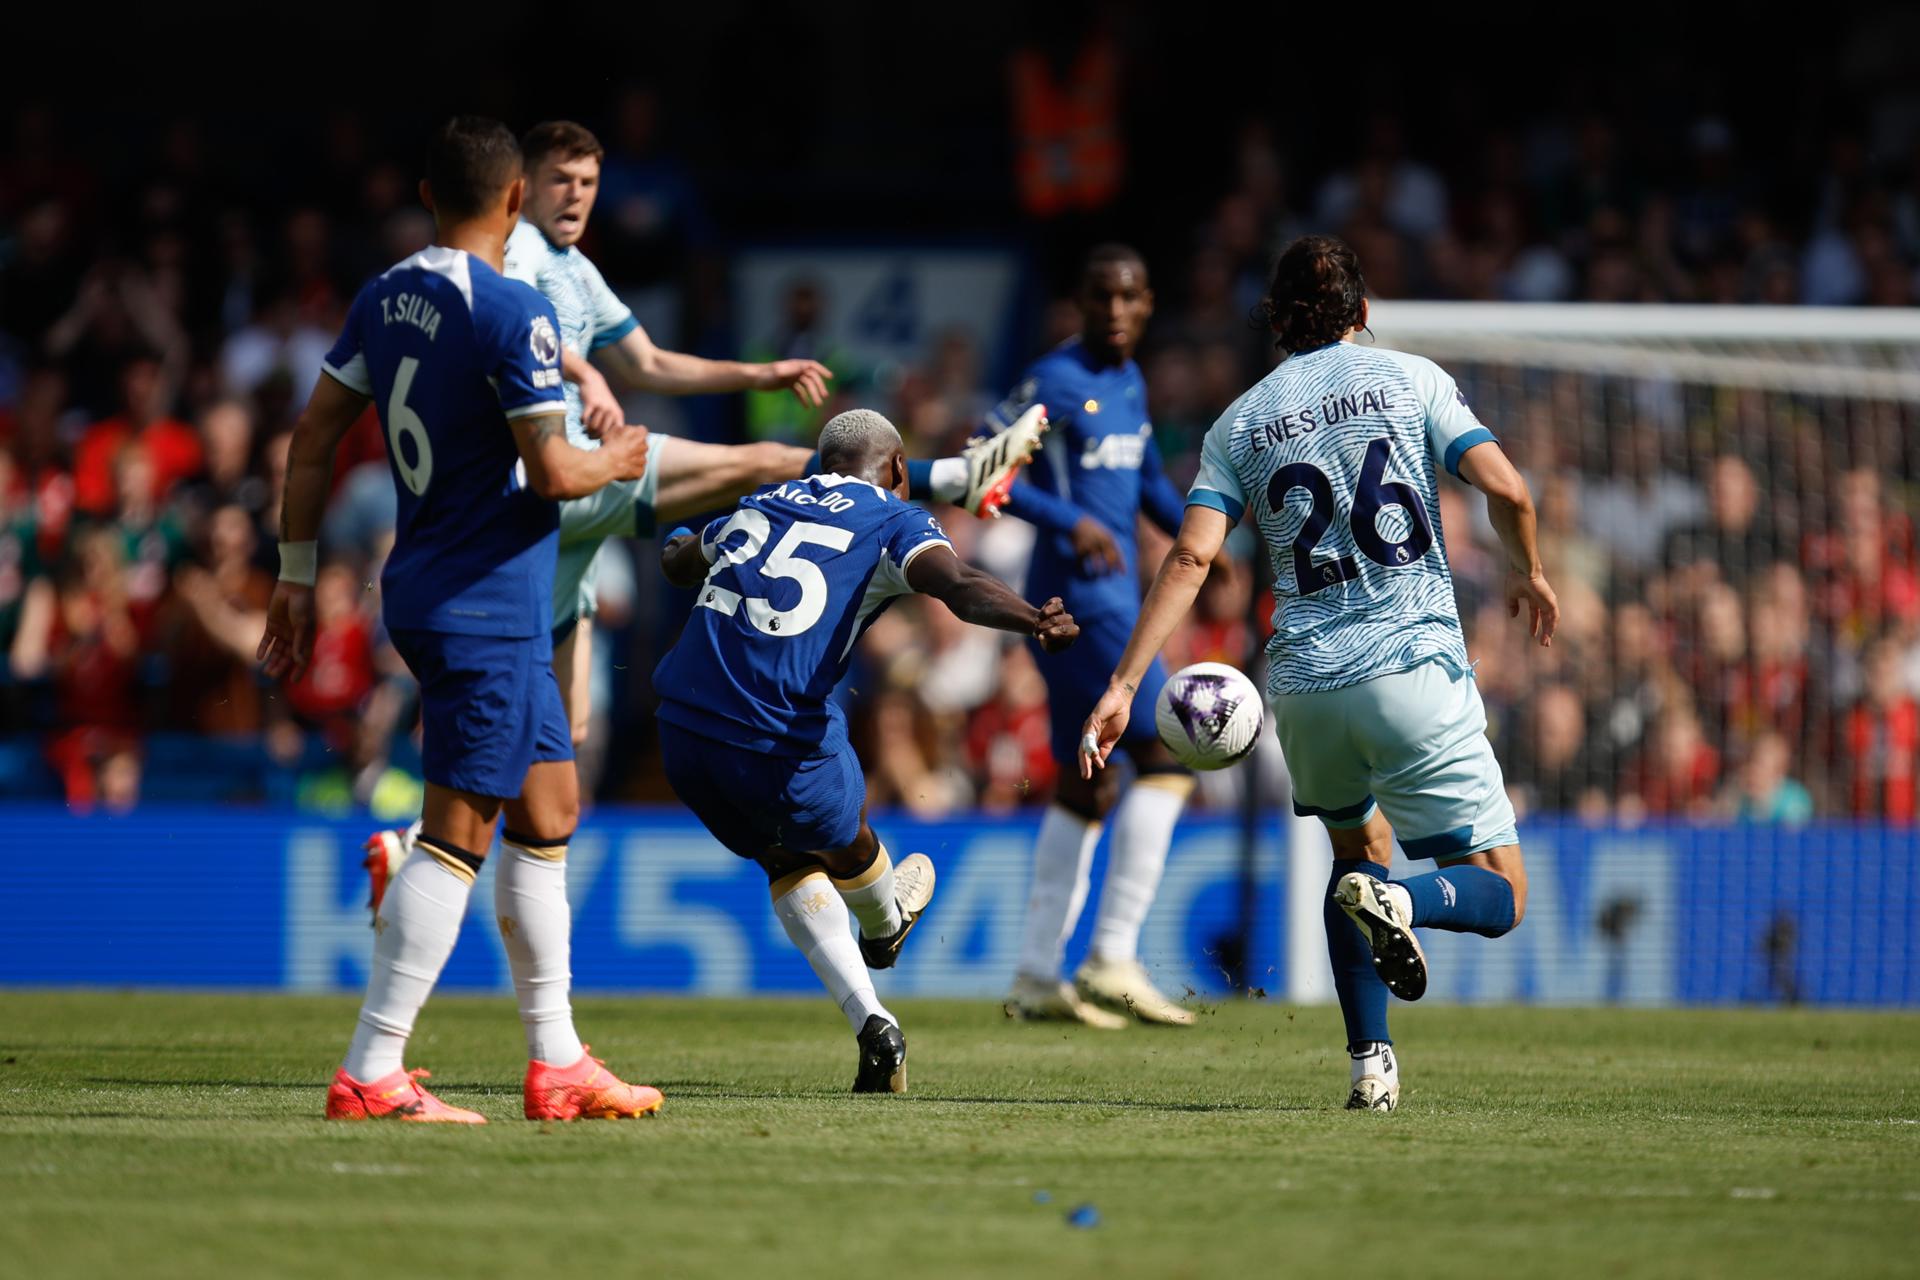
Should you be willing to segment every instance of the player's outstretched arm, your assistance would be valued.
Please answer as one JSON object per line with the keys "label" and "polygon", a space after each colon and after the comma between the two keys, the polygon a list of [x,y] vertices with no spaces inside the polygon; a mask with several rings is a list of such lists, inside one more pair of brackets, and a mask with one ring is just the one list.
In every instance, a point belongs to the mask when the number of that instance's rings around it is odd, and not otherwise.
{"label": "player's outstretched arm", "polygon": [[1127,727],[1133,698],[1141,679],[1180,621],[1191,610],[1232,525],[1227,515],[1214,507],[1189,504],[1174,543],[1143,601],[1141,613],[1106,691],[1084,725],[1080,763],[1082,777],[1091,779],[1094,767],[1102,767]]}
{"label": "player's outstretched arm", "polygon": [[934,545],[914,556],[906,568],[906,582],[916,592],[942,601],[961,621],[1036,638],[1047,652],[1057,652],[1070,646],[1080,630],[1057,596],[1036,609],[991,574],[963,562],[945,545]]}
{"label": "player's outstretched arm", "polygon": [[818,361],[801,359],[781,360],[763,364],[713,360],[657,347],[642,328],[635,328],[617,341],[599,349],[595,354],[633,388],[672,396],[741,391],[791,389],[798,400],[811,408],[824,404],[828,395],[827,382],[835,375]]}
{"label": "player's outstretched arm", "polygon": [[1488,441],[1468,449],[1460,458],[1457,473],[1487,496],[1489,518],[1509,560],[1505,590],[1510,616],[1518,617],[1523,604],[1527,610],[1529,632],[1544,647],[1550,646],[1559,616],[1557,598],[1544,573],[1538,549],[1535,508],[1526,482],[1497,443]]}
{"label": "player's outstretched arm", "polygon": [[281,571],[269,604],[266,625],[256,655],[269,678],[300,679],[310,659],[315,628],[313,588],[317,572],[317,538],[331,484],[334,463],[340,441],[367,407],[370,399],[326,374],[319,378],[308,405],[296,424],[291,437],[281,514],[280,547]]}
{"label": "player's outstretched arm", "polygon": [[540,413],[509,419],[517,448],[525,465],[529,486],[544,499],[563,500],[586,496],[615,481],[637,479],[645,472],[648,435],[643,427],[620,426],[602,435],[602,448],[590,451],[577,448],[566,440],[564,414]]}

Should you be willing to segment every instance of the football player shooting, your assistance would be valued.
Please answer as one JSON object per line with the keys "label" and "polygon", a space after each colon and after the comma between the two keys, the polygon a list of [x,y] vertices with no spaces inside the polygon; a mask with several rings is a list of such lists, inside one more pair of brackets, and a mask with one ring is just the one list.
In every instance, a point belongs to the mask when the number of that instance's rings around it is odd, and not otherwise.
{"label": "football player shooting", "polygon": [[[1269,547],[1277,586],[1267,688],[1299,815],[1323,819],[1335,856],[1322,916],[1351,1059],[1347,1109],[1394,1110],[1401,1088],[1387,1025],[1388,995],[1417,1000],[1427,987],[1427,965],[1414,926],[1498,937],[1519,925],[1526,903],[1526,877],[1515,825],[1458,621],[1438,502],[1437,469],[1451,471],[1486,494],[1490,519],[1508,560],[1505,600],[1541,646],[1551,645],[1558,604],[1542,570],[1528,485],[1443,371],[1427,359],[1355,344],[1368,319],[1364,280],[1352,249],[1330,237],[1305,237],[1290,244],[1277,261],[1266,307],[1285,361],[1225,411],[1208,434],[1181,527],[1104,694],[1083,726],[1081,776],[1092,779],[1124,736],[1139,688],[1158,653],[1193,602],[1233,523],[1251,513]],[[1437,874],[1387,881],[1396,834],[1409,856],[1437,860]]]}
{"label": "football player shooting", "polygon": [[[662,760],[674,791],[728,849],[758,862],[768,874],[776,916],[847,1018],[859,1044],[855,1092],[904,1092],[905,1043],[896,1018],[878,1002],[868,970],[890,967],[933,891],[934,867],[922,854],[910,855],[896,868],[865,818],[866,782],[832,693],[846,673],[857,639],[893,598],[917,592],[940,600],[962,621],[1028,636],[1048,653],[1066,649],[1079,631],[1057,596],[1036,608],[991,576],[958,560],[936,519],[908,503],[909,470],[897,430],[881,414],[857,409],[831,419],[819,438],[823,474],[762,489],[698,535],[676,533],[662,548],[665,573],[679,587],[700,587],[692,617],[655,674]],[[858,943],[850,934],[849,912],[861,927]]]}
{"label": "football player shooting", "polygon": [[616,427],[589,453],[566,441],[554,308],[535,290],[498,274],[524,191],[518,142],[499,122],[463,116],[442,127],[433,138],[420,197],[436,217],[435,243],[364,285],[292,437],[282,515],[281,568],[258,653],[269,677],[297,679],[309,665],[315,634],[316,543],[339,443],[370,402],[378,406],[399,496],[395,540],[382,575],[382,609],[389,634],[421,686],[426,797],[418,842],[388,886],[379,912],[368,989],[350,1046],[327,1094],[327,1118],[484,1123],[480,1114],[449,1106],[421,1088],[402,1060],[410,1032],[453,947],[502,810],[508,819],[495,903],[528,1041],[523,1110],[529,1119],[638,1116],[659,1108],[659,1091],[623,1083],[586,1052],[575,1031],[568,999],[570,930],[563,861],[580,809],[572,746],[550,664],[549,610],[560,501],[643,475],[649,451],[644,431]]}

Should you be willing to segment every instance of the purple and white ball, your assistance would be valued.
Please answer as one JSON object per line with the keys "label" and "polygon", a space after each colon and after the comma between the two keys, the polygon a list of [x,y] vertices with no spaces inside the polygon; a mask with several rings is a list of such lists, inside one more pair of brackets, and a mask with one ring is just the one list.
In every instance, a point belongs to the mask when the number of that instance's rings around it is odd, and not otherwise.
{"label": "purple and white ball", "polygon": [[1223,664],[1207,662],[1189,665],[1170,676],[1156,701],[1156,725],[1160,738],[1180,763],[1198,771],[1218,770],[1240,761],[1252,751],[1264,722],[1264,702],[1252,681],[1236,668]]}

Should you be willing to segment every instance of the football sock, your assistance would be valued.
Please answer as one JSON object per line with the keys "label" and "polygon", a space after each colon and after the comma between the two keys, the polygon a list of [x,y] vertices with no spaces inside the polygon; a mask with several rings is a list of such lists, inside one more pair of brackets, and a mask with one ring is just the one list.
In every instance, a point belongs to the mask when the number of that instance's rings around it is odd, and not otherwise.
{"label": "football sock", "polygon": [[1108,867],[1091,943],[1091,956],[1101,960],[1122,962],[1136,960],[1139,934],[1160,882],[1175,825],[1194,786],[1193,777],[1183,773],[1157,773],[1140,776],[1128,790],[1115,812]]}
{"label": "football sock", "polygon": [[1017,973],[1053,982],[1058,980],[1066,942],[1071,937],[1088,893],[1090,861],[1102,828],[1057,804],[1048,807],[1036,840],[1031,884]]}
{"label": "football sock", "polygon": [[775,913],[790,940],[802,953],[857,1035],[869,1016],[876,1014],[898,1025],[898,1020],[880,1004],[869,973],[852,933],[849,912],[822,869],[809,869],[776,879],[771,888]]}
{"label": "football sock", "polygon": [[858,924],[861,936],[870,939],[887,937],[899,931],[903,922],[896,898],[893,865],[885,848],[881,845],[876,857],[866,870],[849,879],[832,881],[834,887]]}
{"label": "football sock", "polygon": [[1385,880],[1387,870],[1367,860],[1334,860],[1323,907],[1323,916],[1333,977],[1346,1028],[1349,1053],[1369,1042],[1392,1043],[1387,1026],[1388,988],[1376,972],[1365,936],[1340,907],[1333,893],[1344,875],[1357,872]]}
{"label": "football sock", "polygon": [[1416,926],[1499,937],[1512,929],[1517,908],[1511,884],[1506,878],[1486,868],[1466,864],[1441,868],[1433,874],[1392,882],[1406,891],[1411,901],[1413,922]]}
{"label": "football sock", "polygon": [[402,1068],[405,1046],[417,1016],[431,992],[457,938],[480,857],[423,836],[388,888],[375,921],[376,937],[367,992],[343,1066],[350,1077],[367,1084]]}
{"label": "football sock", "polygon": [[1381,1077],[1392,1083],[1398,1083],[1398,1063],[1389,1043],[1382,1041],[1371,1041],[1350,1047],[1350,1085],[1357,1084],[1362,1077],[1370,1075]]}
{"label": "football sock", "polygon": [[575,1029],[570,1006],[570,913],[565,880],[566,841],[543,842],[507,829],[495,883],[495,909],[512,976],[531,1059],[562,1067],[577,1063],[585,1052]]}

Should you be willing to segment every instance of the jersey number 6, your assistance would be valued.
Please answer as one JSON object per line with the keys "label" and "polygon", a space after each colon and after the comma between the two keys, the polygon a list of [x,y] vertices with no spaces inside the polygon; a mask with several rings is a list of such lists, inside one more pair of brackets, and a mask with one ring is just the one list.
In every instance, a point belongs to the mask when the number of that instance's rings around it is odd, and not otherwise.
{"label": "jersey number 6", "polygon": [[722,543],[737,532],[746,536],[737,546],[722,548],[700,591],[698,604],[733,617],[744,604],[750,624],[761,633],[790,639],[811,629],[823,615],[828,601],[828,584],[817,564],[794,555],[803,545],[821,545],[838,553],[846,551],[855,537],[851,529],[807,522],[794,522],[767,555],[758,572],[762,578],[785,579],[799,583],[801,596],[794,608],[777,610],[766,597],[745,597],[715,581],[728,568],[749,563],[759,555],[771,531],[770,523],[765,513],[747,507],[736,512],[721,529],[715,543]]}
{"label": "jersey number 6", "polygon": [[[416,496],[423,494],[430,483],[433,461],[432,449],[424,421],[405,403],[420,362],[416,357],[409,356],[401,359],[397,367],[387,407],[386,422],[394,465],[404,484]],[[401,442],[409,437],[412,441],[416,460],[410,465]]]}
{"label": "jersey number 6", "polygon": [[[1384,477],[1393,445],[1388,437],[1378,437],[1369,443],[1349,512],[1349,525],[1356,546],[1372,561],[1390,569],[1415,563],[1431,548],[1434,539],[1430,518],[1417,490],[1412,485]],[[1360,570],[1352,555],[1316,562],[1311,553],[1332,522],[1337,509],[1331,483],[1324,471],[1306,462],[1294,462],[1275,471],[1266,493],[1270,512],[1278,515],[1292,489],[1304,489],[1311,499],[1311,507],[1292,543],[1297,594],[1304,596],[1358,577]],[[1389,505],[1404,508],[1409,524],[1404,538],[1393,542],[1382,537],[1376,526],[1378,514]]]}

